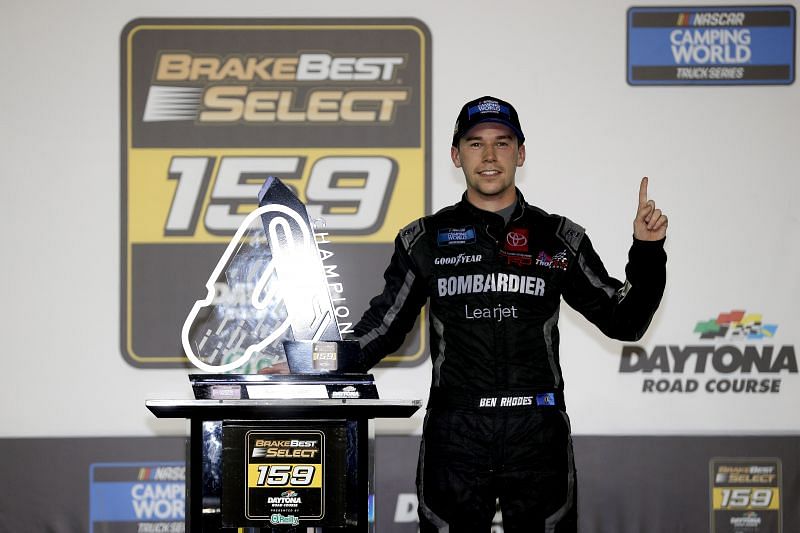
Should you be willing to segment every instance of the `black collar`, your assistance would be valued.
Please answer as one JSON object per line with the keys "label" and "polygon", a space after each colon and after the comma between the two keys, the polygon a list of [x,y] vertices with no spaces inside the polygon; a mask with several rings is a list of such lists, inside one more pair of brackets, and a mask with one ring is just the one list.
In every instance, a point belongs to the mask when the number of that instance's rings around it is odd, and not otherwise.
{"label": "black collar", "polygon": [[[482,221],[489,223],[496,223],[503,220],[499,214],[481,209],[475,206],[468,201],[466,191],[462,194],[462,198],[458,205],[463,209],[467,210],[471,215]],[[524,197],[520,190],[515,187],[516,195],[516,204],[513,212],[510,221],[515,221],[522,217],[526,204]]]}

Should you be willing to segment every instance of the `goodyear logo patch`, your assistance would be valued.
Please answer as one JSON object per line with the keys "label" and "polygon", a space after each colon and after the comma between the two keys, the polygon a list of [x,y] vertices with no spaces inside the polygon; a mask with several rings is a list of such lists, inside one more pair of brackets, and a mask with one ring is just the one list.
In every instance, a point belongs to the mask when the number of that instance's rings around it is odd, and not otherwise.
{"label": "goodyear logo patch", "polygon": [[722,6],[704,7],[683,6],[679,7],[634,7],[629,9],[627,20],[627,81],[633,85],[667,85],[671,84],[696,85],[792,84],[795,76],[795,57],[796,12],[794,6]]}
{"label": "goodyear logo patch", "polygon": [[[126,26],[121,35],[121,155],[122,266],[121,353],[130,364],[141,367],[174,367],[188,364],[178,341],[182,324],[201,286],[245,216],[257,207],[259,187],[267,176],[275,175],[294,190],[334,248],[348,307],[358,314],[374,294],[358,280],[368,264],[383,267],[399,228],[430,211],[430,35],[424,24],[414,19],[136,19]],[[426,342],[423,319],[419,330],[396,355],[385,359],[389,364],[412,365],[422,363]],[[259,372],[264,368],[243,368],[243,372]]]}

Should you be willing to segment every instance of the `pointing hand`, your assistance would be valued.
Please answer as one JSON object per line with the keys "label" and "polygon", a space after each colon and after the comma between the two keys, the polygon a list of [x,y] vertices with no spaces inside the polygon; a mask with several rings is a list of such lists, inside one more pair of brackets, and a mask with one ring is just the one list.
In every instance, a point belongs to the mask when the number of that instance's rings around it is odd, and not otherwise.
{"label": "pointing hand", "polygon": [[648,177],[643,177],[640,184],[639,193],[638,210],[633,225],[633,231],[635,239],[646,241],[654,241],[663,239],[665,237],[668,224],[667,216],[659,209],[657,209],[653,200],[649,200],[647,195]]}

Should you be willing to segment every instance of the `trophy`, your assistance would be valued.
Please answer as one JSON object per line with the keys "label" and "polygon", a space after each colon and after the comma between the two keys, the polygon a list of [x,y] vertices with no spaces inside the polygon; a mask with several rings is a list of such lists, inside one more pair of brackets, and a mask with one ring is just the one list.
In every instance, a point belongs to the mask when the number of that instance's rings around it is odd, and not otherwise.
{"label": "trophy", "polygon": [[329,283],[329,278],[338,277],[334,265],[326,265],[324,260],[334,254],[318,247],[323,234],[316,233],[304,206],[291,189],[275,177],[269,177],[258,192],[259,207],[247,215],[212,272],[206,284],[206,298],[195,302],[182,327],[182,344],[187,357],[197,367],[206,372],[255,374],[264,373],[285,373],[287,369],[293,373],[351,372],[365,371],[357,341],[342,340],[330,286],[341,288],[341,283]]}
{"label": "trophy", "polygon": [[349,324],[339,324],[336,316],[349,317],[349,310],[335,305],[343,291],[335,265],[326,263],[335,253],[319,245],[328,243],[326,235],[311,223],[305,208],[293,191],[277,178],[269,177],[258,192],[259,207],[246,216],[205,283],[206,297],[194,302],[182,328],[182,343],[188,359],[205,373],[189,375],[195,400],[147,400],[146,405],[157,416],[190,419],[187,495],[187,531],[238,530],[243,527],[288,533],[313,528],[318,531],[371,532],[373,524],[374,481],[371,420],[377,417],[409,418],[421,405],[420,400],[380,400],[373,376],[367,370],[357,341],[341,339]]}

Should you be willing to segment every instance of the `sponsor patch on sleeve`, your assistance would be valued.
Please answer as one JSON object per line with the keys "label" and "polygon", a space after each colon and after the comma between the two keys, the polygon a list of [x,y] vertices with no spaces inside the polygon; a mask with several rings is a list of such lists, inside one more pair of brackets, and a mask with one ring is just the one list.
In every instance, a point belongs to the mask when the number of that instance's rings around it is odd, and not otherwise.
{"label": "sponsor patch on sleeve", "polygon": [[562,220],[557,233],[559,238],[568,248],[573,254],[576,254],[585,231],[583,227],[564,217]]}
{"label": "sponsor patch on sleeve", "polygon": [[421,236],[425,233],[424,225],[422,219],[417,219],[403,228],[400,232],[400,236],[407,251],[410,250],[413,245],[418,239]]}

